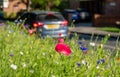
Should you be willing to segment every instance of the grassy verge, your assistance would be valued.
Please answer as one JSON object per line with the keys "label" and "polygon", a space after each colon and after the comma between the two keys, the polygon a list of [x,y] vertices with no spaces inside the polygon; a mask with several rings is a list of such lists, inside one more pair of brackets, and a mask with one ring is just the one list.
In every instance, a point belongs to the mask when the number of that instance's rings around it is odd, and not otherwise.
{"label": "grassy verge", "polygon": [[83,53],[84,47],[82,51],[80,48],[80,44],[76,43],[77,38],[77,34],[73,39],[70,40],[66,39],[65,42],[66,43],[70,46],[72,50],[72,54],[70,56],[66,56],[61,54],[58,54],[55,50],[55,45],[57,44],[57,40],[51,38],[47,38],[41,39],[36,37],[36,35],[30,36],[29,37],[28,33],[20,28],[13,24],[8,25],[10,26],[4,27],[0,27],[0,56],[0,77],[119,77],[120,72],[119,68],[120,70],[119,64],[120,66],[120,50],[115,50],[114,54],[113,54],[106,49],[104,49],[104,45],[109,37],[110,36],[106,36],[102,41],[101,39],[101,45],[99,46],[93,44],[92,46],[90,45],[85,45],[88,49],[88,53],[86,54]]}
{"label": "grassy verge", "polygon": [[120,28],[110,27],[103,27],[98,29],[101,30],[109,32],[118,32],[116,33],[120,32]]}

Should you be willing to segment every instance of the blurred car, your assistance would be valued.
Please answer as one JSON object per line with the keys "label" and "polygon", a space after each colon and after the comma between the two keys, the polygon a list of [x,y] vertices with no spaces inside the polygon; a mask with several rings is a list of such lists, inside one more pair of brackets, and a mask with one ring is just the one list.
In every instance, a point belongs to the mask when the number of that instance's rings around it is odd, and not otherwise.
{"label": "blurred car", "polygon": [[87,22],[91,20],[91,14],[85,9],[76,9],[78,10],[70,9],[65,9],[63,12],[63,16],[68,20],[71,22],[73,20],[76,22],[85,22],[83,21]]}
{"label": "blurred car", "polygon": [[25,21],[24,23],[24,27],[27,29],[34,29],[36,34],[41,37],[47,37],[45,36],[54,37],[64,37],[68,36],[68,21],[66,20],[65,19],[60,12],[48,11],[30,11],[32,12],[27,12],[22,15],[18,20],[16,20],[17,23],[21,23],[21,22]]}

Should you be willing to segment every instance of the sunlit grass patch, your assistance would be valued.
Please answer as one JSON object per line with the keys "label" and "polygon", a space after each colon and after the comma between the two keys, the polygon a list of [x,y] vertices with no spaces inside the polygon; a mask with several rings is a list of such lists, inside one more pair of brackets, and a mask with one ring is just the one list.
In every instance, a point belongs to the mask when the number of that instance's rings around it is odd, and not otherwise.
{"label": "sunlit grass patch", "polygon": [[97,29],[105,31],[110,32],[120,32],[120,29],[115,27],[104,27],[100,28]]}

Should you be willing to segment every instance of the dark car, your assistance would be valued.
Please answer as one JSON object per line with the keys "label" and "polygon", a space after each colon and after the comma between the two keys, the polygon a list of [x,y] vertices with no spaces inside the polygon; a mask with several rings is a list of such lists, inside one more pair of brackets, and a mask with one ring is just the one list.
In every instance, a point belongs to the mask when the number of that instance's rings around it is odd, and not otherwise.
{"label": "dark car", "polygon": [[32,29],[36,28],[36,34],[41,37],[47,37],[45,36],[54,37],[64,37],[68,36],[68,21],[66,20],[65,19],[60,12],[46,11],[30,11],[32,12],[27,12],[22,15],[17,21],[17,23],[22,23],[20,22],[25,21],[24,23],[24,27],[27,29]]}
{"label": "dark car", "polygon": [[63,15],[68,21],[69,19],[69,23],[70,22],[74,20],[76,22],[87,22],[91,20],[91,16],[90,12],[89,12],[85,9],[76,9],[78,10],[74,9],[66,9],[63,11]]}

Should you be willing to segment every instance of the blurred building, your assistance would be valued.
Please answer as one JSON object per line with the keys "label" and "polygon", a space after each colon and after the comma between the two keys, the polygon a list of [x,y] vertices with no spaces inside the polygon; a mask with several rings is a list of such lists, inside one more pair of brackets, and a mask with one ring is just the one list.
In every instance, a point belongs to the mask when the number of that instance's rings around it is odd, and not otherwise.
{"label": "blurred building", "polygon": [[31,0],[0,0],[0,9],[3,11],[7,13],[7,15],[9,15],[13,13],[16,13],[22,10],[28,10],[28,6],[30,2],[29,1]]}
{"label": "blurred building", "polygon": [[93,16],[92,15],[93,19],[92,17],[94,25],[95,26],[110,26],[108,25],[113,26],[117,26],[117,27],[119,26],[120,28],[120,0],[70,0],[70,8],[73,9],[80,8],[84,8],[88,10]]}

